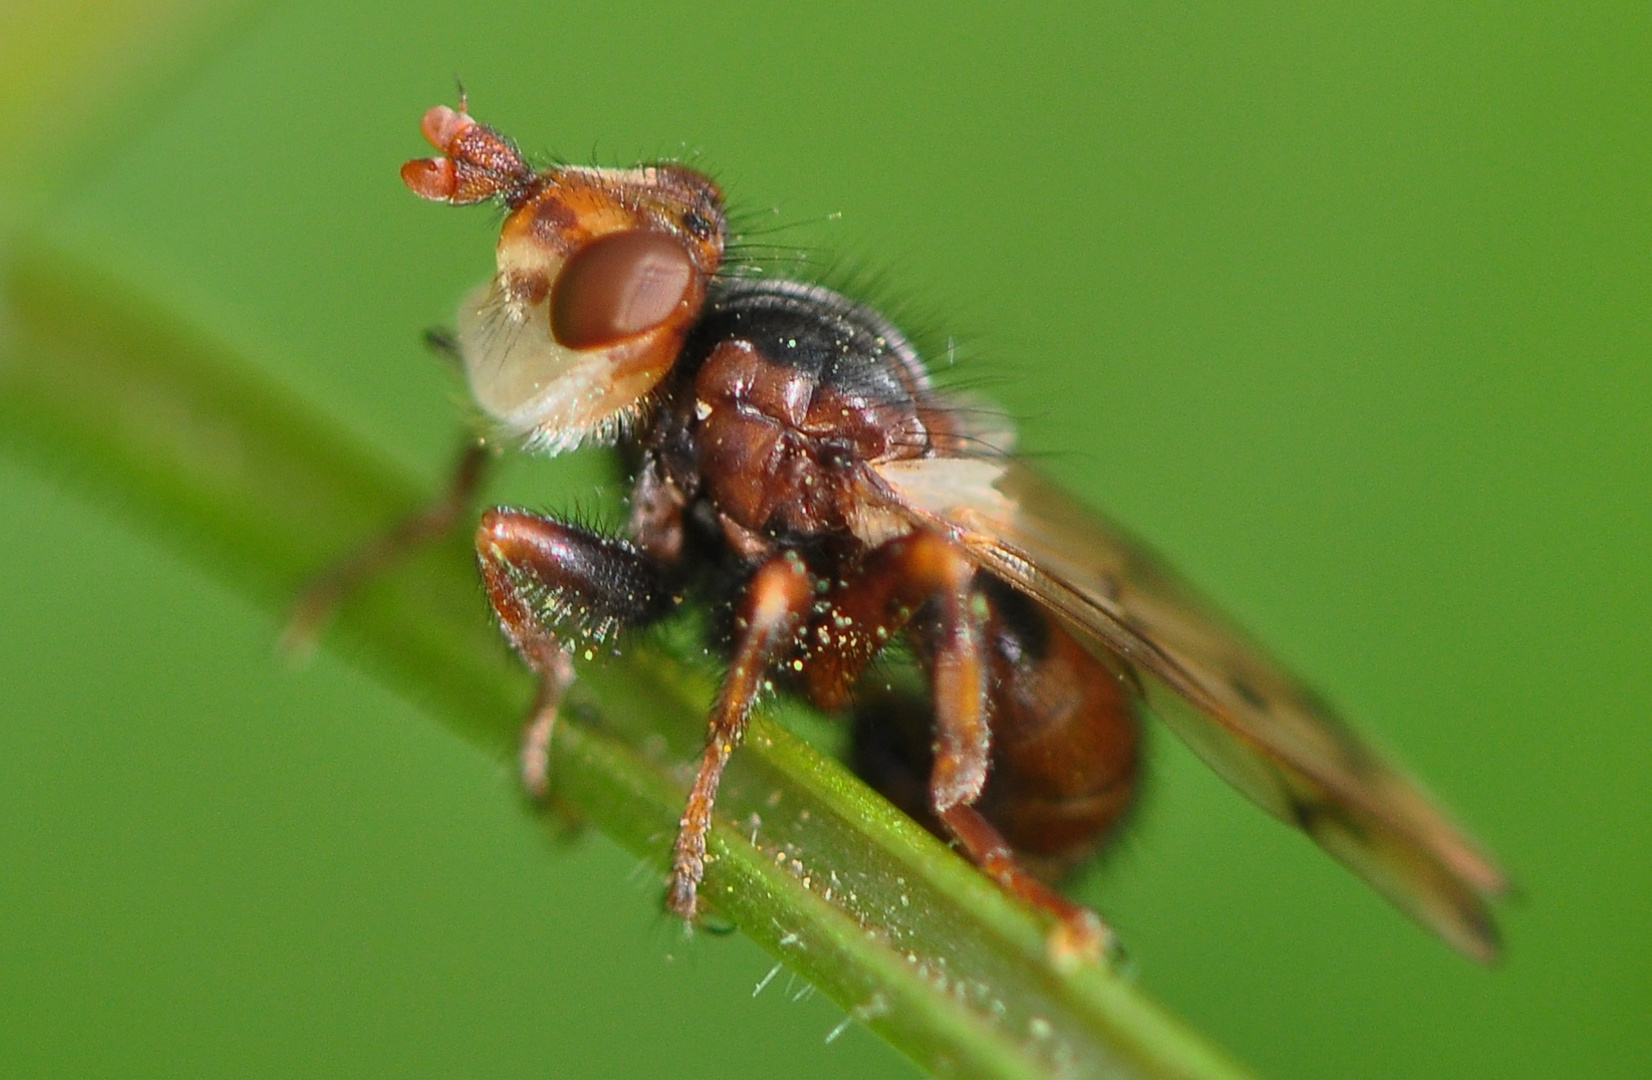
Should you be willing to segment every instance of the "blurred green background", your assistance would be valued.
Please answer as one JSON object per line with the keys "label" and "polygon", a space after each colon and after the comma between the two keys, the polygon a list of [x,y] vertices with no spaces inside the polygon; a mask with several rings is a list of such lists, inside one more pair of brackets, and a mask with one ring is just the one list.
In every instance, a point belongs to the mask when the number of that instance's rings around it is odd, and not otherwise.
{"label": "blurred green background", "polygon": [[[1124,934],[1147,990],[1267,1077],[1645,1076],[1652,1072],[1652,738],[1652,482],[1652,14],[1643,3],[1528,10],[1501,5],[1046,7],[923,5],[351,5],[299,2],[228,15],[191,4],[21,8],[0,26],[8,139],[4,224],[81,256],[261,358],[272,375],[434,487],[459,437],[454,385],[417,342],[489,268],[493,217],[420,204],[395,178],[402,160],[424,154],[417,119],[464,78],[476,113],[536,150],[607,164],[688,155],[722,179],[736,208],[814,266],[842,259],[872,273],[1022,422],[1023,445],[1075,492],[1136,528],[1405,759],[1507,860],[1524,894],[1503,909],[1509,958],[1489,972],[1454,957],[1311,847],[1242,803],[1167,736],[1155,740],[1152,786],[1134,832],[1079,887]],[[825,1044],[842,1012],[783,976],[752,997],[771,961],[741,937],[682,939],[634,861],[594,834],[549,853],[505,774],[388,689],[324,653],[298,673],[272,659],[277,620],[22,455],[0,460],[0,1073],[14,1075],[910,1076],[912,1067],[860,1028]],[[591,469],[572,462],[512,480],[535,504],[564,507],[589,488]]]}

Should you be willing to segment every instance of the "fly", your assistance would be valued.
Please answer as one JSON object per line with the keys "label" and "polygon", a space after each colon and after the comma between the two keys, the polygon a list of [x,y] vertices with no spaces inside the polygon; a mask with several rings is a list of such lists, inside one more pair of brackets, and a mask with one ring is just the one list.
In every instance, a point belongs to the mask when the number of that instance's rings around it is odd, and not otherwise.
{"label": "fly", "polygon": [[[534,170],[512,142],[461,107],[430,109],[421,126],[439,155],[406,163],[401,177],[418,196],[455,205],[496,202],[506,210],[494,276],[462,302],[455,345],[474,397],[501,435],[543,454],[615,446],[633,468],[628,523],[620,536],[510,507],[487,510],[475,535],[481,574],[504,634],[543,684],[524,738],[524,781],[542,792],[551,727],[573,674],[569,641],[635,630],[666,617],[685,596],[708,604],[728,663],[674,846],[666,906],[695,920],[718,784],[766,683],[853,718],[853,764],[863,777],[1051,923],[1051,951],[1065,957],[1099,957],[1112,938],[1098,917],[1051,886],[1108,840],[1128,811],[1140,777],[1140,720],[1151,707],[1223,778],[1276,817],[1301,830],[1445,942],[1480,962],[1495,959],[1499,943],[1487,902],[1508,887],[1496,863],[1329,707],[1123,532],[1075,503],[1011,454],[1004,425],[934,386],[917,349],[880,313],[815,283],[721,275],[728,231],[722,192],[710,178],[679,164]],[[898,638],[916,659],[921,687],[890,691],[862,678],[871,662]],[[423,525],[439,528],[475,481],[471,474]]]}

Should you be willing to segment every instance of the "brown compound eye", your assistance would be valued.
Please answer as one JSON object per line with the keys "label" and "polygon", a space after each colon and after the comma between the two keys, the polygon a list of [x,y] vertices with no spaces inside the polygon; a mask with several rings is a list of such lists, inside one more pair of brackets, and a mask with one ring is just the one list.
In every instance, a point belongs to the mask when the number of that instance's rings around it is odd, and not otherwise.
{"label": "brown compound eye", "polygon": [[647,331],[668,319],[690,289],[696,271],[693,262],[680,243],[667,234],[637,230],[601,237],[573,253],[557,276],[551,293],[550,316],[551,330],[557,342],[571,349],[593,349]]}

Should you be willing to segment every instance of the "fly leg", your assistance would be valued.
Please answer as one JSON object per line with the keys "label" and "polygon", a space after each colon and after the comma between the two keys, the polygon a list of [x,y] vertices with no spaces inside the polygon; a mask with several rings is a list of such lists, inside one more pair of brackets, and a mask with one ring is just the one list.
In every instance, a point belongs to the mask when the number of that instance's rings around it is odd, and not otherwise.
{"label": "fly leg", "polygon": [[[1100,959],[1113,945],[1113,936],[1094,912],[1061,896],[1028,871],[999,831],[974,805],[985,782],[988,753],[988,654],[984,640],[991,603],[973,580],[973,567],[961,551],[937,561],[940,609],[938,622],[930,632],[931,674],[936,721],[935,755],[930,781],[930,807],[967,857],[1006,891],[1057,920],[1048,942],[1050,957],[1062,966]],[[1000,694],[1006,687],[992,686]]]}
{"label": "fly leg", "polygon": [[1050,951],[1059,958],[1099,958],[1105,942],[1105,930],[1097,915],[1059,895],[1020,866],[1013,849],[990,822],[973,806],[986,782],[991,746],[988,716],[988,659],[984,639],[989,601],[976,588],[974,563],[962,549],[935,534],[916,534],[902,550],[908,582],[929,588],[937,609],[935,623],[925,633],[935,713],[934,757],[929,784],[929,806],[969,859],[1008,892],[1058,920]]}
{"label": "fly leg", "polygon": [[1066,898],[1036,878],[1020,864],[1014,851],[990,822],[971,805],[960,804],[944,809],[936,808],[937,815],[971,861],[1007,892],[1057,920],[1048,940],[1049,955],[1059,966],[1068,967],[1084,961],[1097,961],[1117,947],[1115,936],[1093,911]]}
{"label": "fly leg", "polygon": [[482,579],[506,637],[541,683],[524,728],[521,753],[521,781],[530,796],[542,800],[548,788],[550,744],[560,703],[574,676],[570,644],[558,638],[557,627],[564,627],[590,642],[601,642],[622,629],[646,625],[671,612],[676,602],[665,567],[638,551],[628,542],[523,511],[497,507],[484,514],[475,537]]}
{"label": "fly leg", "polygon": [[[990,704],[1008,688],[999,683],[1015,674],[995,667],[986,635],[1003,632],[976,577],[976,565],[961,548],[939,534],[918,532],[887,543],[867,557],[857,574],[833,591],[822,633],[808,637],[817,650],[805,672],[807,689],[816,703],[830,708],[846,701],[850,684],[887,637],[907,624],[917,610],[929,603],[929,613],[911,628],[930,676],[934,717],[933,744],[915,748],[929,769],[927,807],[932,820],[956,841],[963,854],[1007,892],[1056,920],[1049,951],[1060,962],[1097,958],[1112,945],[1112,935],[1093,912],[1061,896],[1023,866],[1010,843],[975,806],[986,782],[992,750]],[[879,763],[886,779],[905,778],[906,764],[886,760]],[[900,733],[887,732],[878,741],[900,743]],[[834,637],[828,623],[845,628]],[[883,723],[900,723],[897,717],[884,717]]]}
{"label": "fly leg", "polygon": [[873,551],[827,595],[824,611],[805,637],[807,661],[802,673],[806,693],[819,708],[838,708],[849,702],[854,683],[871,659],[928,604],[936,614],[914,630],[933,684],[935,708],[935,755],[930,780],[931,804],[936,811],[975,801],[985,783],[992,741],[986,710],[988,679],[982,637],[986,606],[974,589],[975,565],[964,550],[938,533],[918,531],[885,543]]}
{"label": "fly leg", "polygon": [[669,910],[687,920],[694,920],[698,905],[698,888],[703,878],[712,809],[723,772],[733,752],[742,740],[749,716],[770,664],[795,643],[798,626],[814,600],[813,584],[798,555],[789,552],[771,558],[758,569],[740,601],[735,623],[737,638],[733,659],[711,713],[703,757],[688,799],[674,847],[667,903]]}
{"label": "fly leg", "polygon": [[[277,647],[282,654],[302,658],[312,651],[326,623],[350,594],[368,579],[387,570],[420,547],[452,532],[460,523],[485,478],[491,453],[480,439],[470,441],[461,452],[446,490],[428,505],[411,514],[314,578],[300,595],[291,612]],[[455,337],[448,331],[433,328],[425,331],[425,345],[456,370],[462,370],[463,360]]]}
{"label": "fly leg", "polygon": [[427,544],[452,533],[466,515],[482,483],[493,454],[480,440],[468,443],[460,454],[447,489],[428,505],[422,507],[318,575],[299,596],[278,645],[284,654],[303,657],[312,650],[323,628],[345,599],[366,581],[394,566],[397,562]]}

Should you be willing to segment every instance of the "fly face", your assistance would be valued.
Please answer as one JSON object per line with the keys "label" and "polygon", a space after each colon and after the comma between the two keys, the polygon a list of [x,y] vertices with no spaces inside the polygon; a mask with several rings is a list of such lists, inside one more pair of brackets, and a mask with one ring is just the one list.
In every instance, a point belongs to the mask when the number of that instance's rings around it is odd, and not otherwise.
{"label": "fly face", "polygon": [[535,173],[512,143],[467,115],[462,104],[458,112],[439,106],[426,114],[422,130],[442,156],[410,162],[401,170],[405,183],[421,197],[460,205],[496,199],[509,209],[497,249],[497,273],[463,302],[458,317],[459,345],[473,397],[505,432],[555,454],[588,442],[611,443],[635,416],[639,405],[670,369],[706,299],[708,285],[721,263],[726,229],[720,191],[709,179],[685,167],[663,165],[621,170],[563,167]]}

